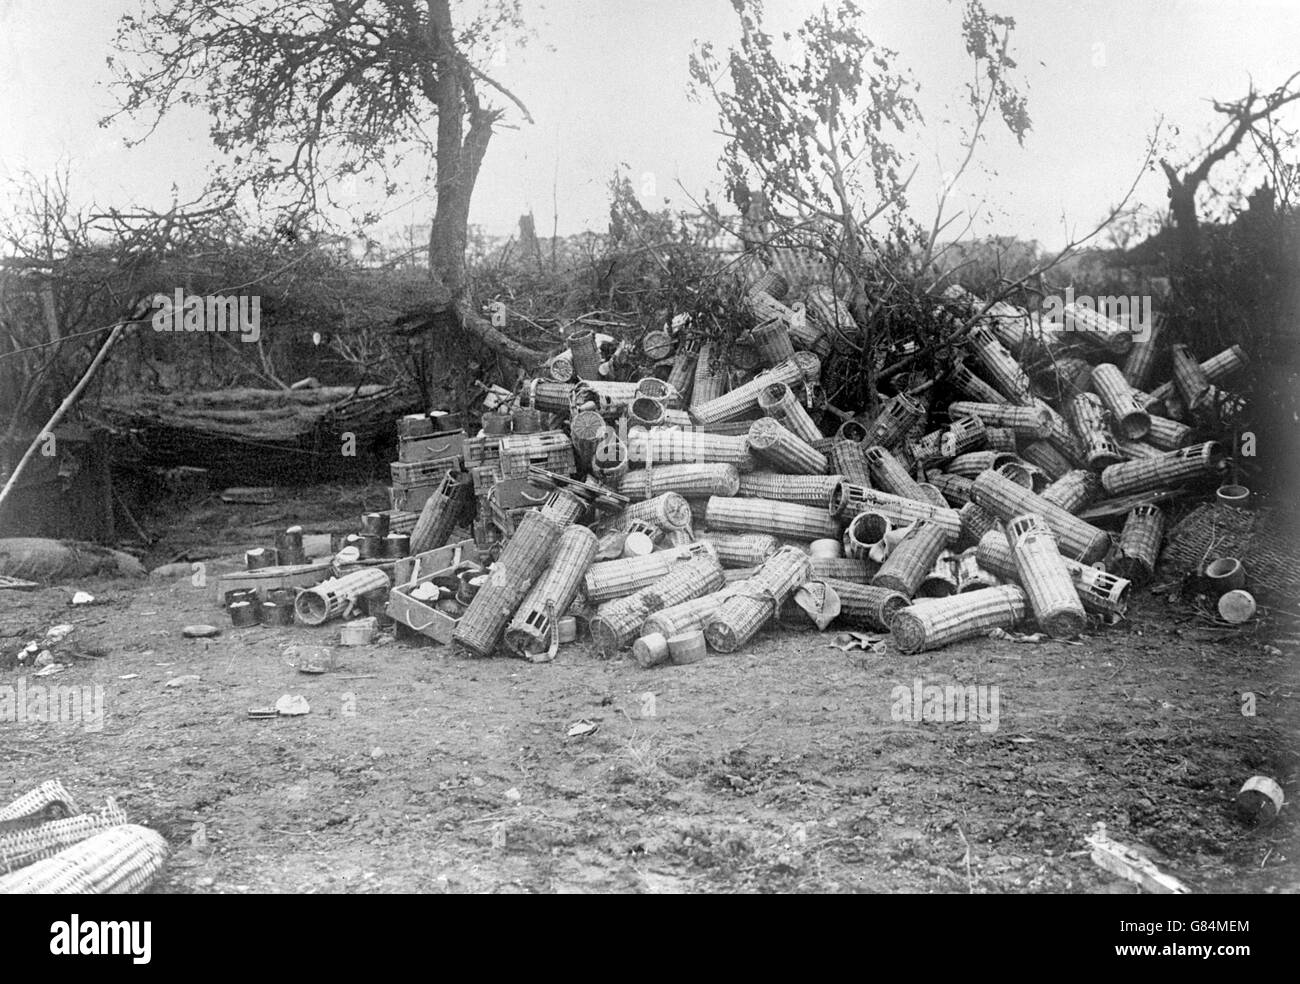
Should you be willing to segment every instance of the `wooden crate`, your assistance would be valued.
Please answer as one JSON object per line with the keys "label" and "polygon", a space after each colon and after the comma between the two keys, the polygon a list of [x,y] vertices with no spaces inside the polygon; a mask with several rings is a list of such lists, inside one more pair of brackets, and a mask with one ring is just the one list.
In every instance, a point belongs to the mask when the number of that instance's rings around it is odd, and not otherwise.
{"label": "wooden crate", "polygon": [[458,430],[445,433],[435,433],[413,437],[401,437],[399,444],[399,463],[410,463],[448,459],[460,459],[464,441],[464,432]]}
{"label": "wooden crate", "polygon": [[442,479],[438,479],[430,483],[407,487],[403,486],[389,486],[390,503],[394,511],[419,513],[428,499],[440,485]]}
{"label": "wooden crate", "polygon": [[421,584],[429,582],[456,590],[458,573],[468,565],[477,563],[477,553],[472,541],[464,541],[444,550],[451,549],[454,562],[395,587],[389,593],[387,614],[396,621],[433,640],[445,644],[450,643],[460,620],[443,613],[427,602],[411,597],[411,592]]}
{"label": "wooden crate", "polygon": [[477,437],[464,439],[462,443],[462,451],[461,455],[468,469],[474,466],[498,463],[501,457],[500,446],[504,435],[484,435]]}
{"label": "wooden crate", "polygon": [[410,462],[399,461],[390,463],[390,475],[393,486],[407,488],[439,482],[450,471],[458,470],[460,466],[459,458],[450,457]]}
{"label": "wooden crate", "polygon": [[260,599],[265,601],[269,590],[279,588],[306,588],[319,584],[333,576],[330,559],[324,559],[307,564],[277,566],[220,575],[217,579],[215,601],[220,607],[227,592],[239,589],[251,589],[256,591]]}

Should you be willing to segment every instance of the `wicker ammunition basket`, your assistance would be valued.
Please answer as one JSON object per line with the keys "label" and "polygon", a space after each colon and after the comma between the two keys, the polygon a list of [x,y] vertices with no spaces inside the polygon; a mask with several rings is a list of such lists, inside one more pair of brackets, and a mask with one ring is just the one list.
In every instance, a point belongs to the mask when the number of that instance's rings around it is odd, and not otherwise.
{"label": "wicker ammunition basket", "polygon": [[804,407],[795,396],[790,387],[783,383],[773,383],[765,388],[759,395],[758,404],[763,413],[777,421],[784,427],[809,444],[823,440],[824,436]]}
{"label": "wicker ammunition basket", "polygon": [[741,497],[769,499],[821,508],[825,506],[831,493],[842,479],[839,475],[790,475],[764,471],[741,474],[737,494]]}
{"label": "wicker ammunition basket", "polygon": [[731,496],[737,494],[741,478],[733,465],[718,463],[657,465],[628,472],[617,481],[617,491],[635,501],[649,499],[667,492],[674,492],[688,499],[701,499],[716,495]]}
{"label": "wicker ammunition basket", "polygon": [[1130,512],[1123,527],[1118,544],[1118,555],[1113,565],[1116,573],[1140,586],[1150,580],[1156,568],[1162,542],[1165,523],[1163,512],[1156,505],[1139,505]]}
{"label": "wicker ammunition basket", "polygon": [[764,532],[779,530],[783,536],[799,539],[839,538],[840,525],[825,509],[772,500],[715,496],[709,499],[706,508],[706,525],[711,531]]}
{"label": "wicker ammunition basket", "polygon": [[752,578],[736,586],[735,593],[724,600],[707,620],[704,627],[705,636],[710,648],[719,652],[730,653],[745,645],[762,626],[773,617],[788,596],[808,579],[811,570],[808,556],[794,547],[783,547],[764,563]]}
{"label": "wicker ammunition basket", "polygon": [[332,618],[346,614],[362,595],[392,587],[389,577],[381,568],[371,567],[357,570],[337,578],[332,578],[300,592],[295,601],[295,611],[298,621],[307,625],[320,625]]}
{"label": "wicker ammunition basket", "polygon": [[599,604],[630,595],[643,588],[652,585],[666,574],[674,565],[699,556],[717,556],[715,548],[710,543],[698,541],[683,547],[657,551],[644,557],[623,558],[594,563],[586,571],[583,582],[585,595],[592,604]]}
{"label": "wicker ammunition basket", "polygon": [[1025,591],[1015,585],[1003,585],[958,594],[948,598],[922,600],[896,612],[890,622],[891,636],[898,649],[906,654],[937,648],[955,642],[985,635],[994,628],[1010,629],[1025,617],[1028,601]]}
{"label": "wicker ammunition basket", "polygon": [[837,482],[828,499],[828,512],[846,522],[858,513],[868,511],[880,513],[895,527],[905,526],[919,520],[929,520],[939,525],[950,540],[956,540],[961,534],[961,520],[956,510],[938,506],[928,501],[910,499],[847,482]]}
{"label": "wicker ammunition basket", "polygon": [[1067,638],[1077,635],[1086,628],[1087,620],[1085,612],[1064,559],[1060,554],[1054,536],[1040,516],[1025,513],[1008,521],[1007,537],[1010,542],[1020,585],[1024,588],[1039,626],[1054,638]]}
{"label": "wicker ammunition basket", "polygon": [[1120,462],[1104,469],[1101,474],[1101,482],[1108,495],[1116,496],[1175,486],[1195,479],[1208,477],[1220,471],[1224,464],[1223,446],[1211,441],[1160,454],[1160,456]]}
{"label": "wicker ammunition basket", "polygon": [[770,416],[753,421],[746,439],[749,450],[770,467],[778,471],[795,474],[824,474],[829,466],[826,457]]}
{"label": "wicker ammunition basket", "polygon": [[937,522],[922,520],[913,524],[902,537],[871,581],[873,585],[896,591],[910,598],[914,595],[944,549],[948,539],[947,533]]}
{"label": "wicker ammunition basket", "polygon": [[1138,440],[1146,436],[1150,428],[1150,416],[1143,407],[1137,393],[1117,366],[1109,363],[1102,363],[1092,368],[1092,387],[1113,420],[1117,435],[1129,440]]}
{"label": "wicker ammunition basket", "polygon": [[557,621],[569,608],[582,584],[584,575],[595,557],[598,541],[594,533],[585,527],[569,525],[560,535],[551,564],[533,586],[515,613],[505,633],[506,644],[518,654],[534,660],[549,658]]}
{"label": "wicker ammunition basket", "polygon": [[1033,512],[1042,517],[1054,534],[1063,555],[1088,564],[1100,559],[1109,551],[1110,540],[1106,533],[993,471],[985,471],[976,478],[972,487],[972,501],[1005,523],[1022,514]]}
{"label": "wicker ammunition basket", "polygon": [[776,537],[763,533],[731,533],[710,531],[699,539],[714,546],[721,565],[725,568],[745,568],[759,566],[776,552],[780,545]]}

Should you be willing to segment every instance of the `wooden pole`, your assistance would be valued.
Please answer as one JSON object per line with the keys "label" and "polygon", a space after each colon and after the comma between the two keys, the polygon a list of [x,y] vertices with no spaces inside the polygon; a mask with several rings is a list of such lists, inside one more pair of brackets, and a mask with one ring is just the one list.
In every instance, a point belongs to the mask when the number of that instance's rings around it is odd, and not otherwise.
{"label": "wooden pole", "polygon": [[0,508],[15,487],[24,469],[42,443],[45,434],[50,433],[76,401],[104,360],[112,347],[121,336],[127,326],[127,322],[120,322],[113,326],[111,334],[97,353],[81,378],[56,410],[47,423],[36,436],[27,450],[0,491]]}

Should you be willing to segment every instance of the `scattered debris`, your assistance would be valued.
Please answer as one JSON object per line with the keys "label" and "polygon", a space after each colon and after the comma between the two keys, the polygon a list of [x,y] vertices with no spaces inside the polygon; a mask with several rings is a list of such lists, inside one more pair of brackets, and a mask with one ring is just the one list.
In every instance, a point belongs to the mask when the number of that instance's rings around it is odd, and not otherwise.
{"label": "scattered debris", "polygon": [[1094,825],[1094,832],[1087,838],[1093,862],[1105,870],[1137,884],[1144,890],[1156,894],[1190,894],[1190,889],[1175,878],[1160,871],[1156,865],[1134,849],[1109,838],[1106,831],[1106,825],[1100,822]]}

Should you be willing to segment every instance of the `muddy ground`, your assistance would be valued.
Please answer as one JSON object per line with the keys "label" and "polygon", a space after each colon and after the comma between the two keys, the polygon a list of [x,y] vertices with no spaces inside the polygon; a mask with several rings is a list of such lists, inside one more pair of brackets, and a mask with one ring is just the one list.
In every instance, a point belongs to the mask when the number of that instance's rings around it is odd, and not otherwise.
{"label": "muddy ground", "polygon": [[[1234,811],[1234,793],[1252,774],[1275,776],[1292,802],[1298,796],[1300,624],[1278,611],[1239,630],[1218,628],[1188,605],[1143,592],[1128,621],[1071,644],[980,640],[914,656],[841,651],[809,627],[769,628],[740,653],[685,666],[641,670],[632,660],[599,661],[585,643],[564,647],[554,664],[454,658],[444,648],[398,640],[356,650],[337,646],[338,626],[232,629],[206,588],[185,578],[89,581],[30,592],[0,591],[0,684],[102,686],[103,725],[0,721],[0,802],[55,776],[90,807],[114,796],[133,820],[159,829],[173,847],[160,892],[1136,892],[1091,864],[1084,840],[1099,820],[1116,839],[1135,844],[1197,892],[1289,892],[1300,889],[1300,848],[1293,806],[1268,826],[1246,824]],[[160,564],[183,550],[209,555],[208,576],[237,568],[240,553],[296,519],[310,530],[348,529],[362,508],[383,508],[383,489],[323,488],[273,506],[231,508],[213,499],[144,523],[159,539],[148,560]],[[918,682],[998,687],[997,724],[898,720],[895,690]],[[55,652],[70,668],[46,679],[11,663],[16,650],[60,621],[77,628]],[[304,717],[251,721],[245,714],[286,694],[303,694],[312,710]],[[185,640],[179,630],[196,621],[223,627],[213,640]],[[306,676],[295,667],[322,646],[329,673]],[[96,605],[70,606],[78,587],[96,595]],[[584,720],[596,730],[570,738],[571,726]]]}

